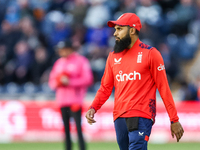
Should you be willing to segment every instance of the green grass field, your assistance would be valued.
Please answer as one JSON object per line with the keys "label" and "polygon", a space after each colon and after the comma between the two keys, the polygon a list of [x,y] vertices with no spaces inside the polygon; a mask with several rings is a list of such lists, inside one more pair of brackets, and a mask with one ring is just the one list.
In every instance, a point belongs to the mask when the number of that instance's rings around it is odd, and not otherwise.
{"label": "green grass field", "polygon": [[[0,150],[64,150],[63,143],[9,143],[7,144],[0,144]],[[149,144],[148,149],[149,150],[200,150],[200,143],[170,143],[166,144]],[[95,143],[88,143],[87,146],[87,150],[119,150],[118,146],[116,143],[110,142],[96,142],[98,143],[93,142]],[[77,143],[73,144],[73,150],[79,150],[78,147]]]}

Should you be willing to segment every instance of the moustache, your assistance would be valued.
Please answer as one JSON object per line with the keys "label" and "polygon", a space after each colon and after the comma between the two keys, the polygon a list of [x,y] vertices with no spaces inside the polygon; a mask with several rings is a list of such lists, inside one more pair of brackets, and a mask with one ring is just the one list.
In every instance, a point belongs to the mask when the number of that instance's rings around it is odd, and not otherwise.
{"label": "moustache", "polygon": [[116,42],[120,41],[121,39],[117,37],[115,37]]}

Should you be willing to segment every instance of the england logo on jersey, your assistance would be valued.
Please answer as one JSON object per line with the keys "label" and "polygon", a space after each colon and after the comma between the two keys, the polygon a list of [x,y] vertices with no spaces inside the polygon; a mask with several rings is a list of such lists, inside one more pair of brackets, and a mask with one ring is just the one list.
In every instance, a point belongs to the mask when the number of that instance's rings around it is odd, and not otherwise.
{"label": "england logo on jersey", "polygon": [[138,52],[137,63],[142,63],[142,52]]}

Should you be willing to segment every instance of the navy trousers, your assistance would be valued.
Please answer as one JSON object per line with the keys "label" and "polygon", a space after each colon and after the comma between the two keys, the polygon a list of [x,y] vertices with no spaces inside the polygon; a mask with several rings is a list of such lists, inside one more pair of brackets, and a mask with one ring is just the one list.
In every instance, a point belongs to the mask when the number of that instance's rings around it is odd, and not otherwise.
{"label": "navy trousers", "polygon": [[151,131],[153,123],[152,120],[144,118],[139,118],[139,120],[138,129],[133,131],[129,132],[126,124],[125,118],[117,118],[114,123],[116,132],[117,140],[117,142],[119,146],[120,150],[147,150],[147,144]]}

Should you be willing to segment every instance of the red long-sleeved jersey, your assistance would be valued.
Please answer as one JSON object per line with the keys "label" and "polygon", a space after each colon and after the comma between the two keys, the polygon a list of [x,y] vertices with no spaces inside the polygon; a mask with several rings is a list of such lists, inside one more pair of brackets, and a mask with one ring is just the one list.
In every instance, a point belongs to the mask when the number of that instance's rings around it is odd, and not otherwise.
{"label": "red long-sleeved jersey", "polygon": [[137,40],[131,49],[124,50],[123,52],[118,53],[110,52],[109,56],[108,56],[104,74],[101,81],[101,85],[90,108],[93,108],[97,111],[104,104],[111,94],[114,86],[115,88],[115,95],[113,115],[115,120],[119,117],[142,117],[151,119],[155,121],[156,111],[156,88],[159,92],[166,108],[171,122],[176,122],[179,120],[172,95],[169,87],[166,75],[163,59],[159,51],[155,48],[147,45],[143,43],[138,39]]}

